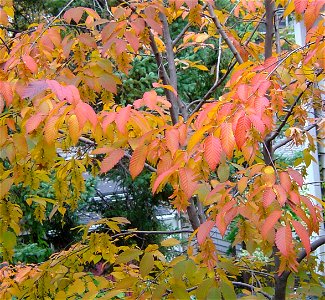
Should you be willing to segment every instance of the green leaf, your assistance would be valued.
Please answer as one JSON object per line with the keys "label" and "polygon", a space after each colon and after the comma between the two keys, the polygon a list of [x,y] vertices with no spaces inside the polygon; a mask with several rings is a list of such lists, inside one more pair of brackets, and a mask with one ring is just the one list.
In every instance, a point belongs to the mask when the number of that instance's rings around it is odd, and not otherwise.
{"label": "green leaf", "polygon": [[237,298],[236,294],[232,285],[231,286],[225,282],[223,281],[221,281],[220,284],[220,289],[225,300],[226,299],[235,299]]}
{"label": "green leaf", "polygon": [[220,182],[224,182],[228,180],[230,173],[230,168],[228,164],[224,163],[220,164],[217,170],[218,177],[220,181]]}

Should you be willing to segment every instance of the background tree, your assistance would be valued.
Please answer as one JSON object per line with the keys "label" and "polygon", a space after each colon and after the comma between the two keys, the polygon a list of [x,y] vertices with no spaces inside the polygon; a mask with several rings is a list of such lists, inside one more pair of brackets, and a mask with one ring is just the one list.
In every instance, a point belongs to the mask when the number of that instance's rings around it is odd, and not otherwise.
{"label": "background tree", "polygon": [[[107,173],[125,156],[130,158],[129,169],[132,178],[136,178],[146,166],[151,172],[152,192],[158,194],[167,184],[172,187],[171,203],[180,211],[186,211],[190,222],[197,235],[200,251],[196,255],[192,245],[187,248],[187,255],[166,263],[157,245],[150,245],[143,251],[134,247],[119,246],[118,240],[136,232],[120,232],[119,226],[128,222],[122,218],[105,219],[85,227],[82,241],[67,251],[57,254],[39,268],[5,268],[2,273],[4,296],[65,297],[87,297],[104,294],[108,298],[124,293],[124,297],[162,297],[189,298],[191,293],[199,298],[210,297],[231,299],[235,297],[233,286],[243,288],[270,298],[272,294],[253,284],[236,281],[232,278],[245,270],[241,260],[234,268],[234,261],[218,255],[209,234],[215,225],[223,236],[229,224],[236,218],[238,230],[234,243],[245,243],[250,253],[258,247],[274,262],[274,299],[284,299],[289,275],[309,268],[311,283],[319,287],[319,279],[303,261],[311,252],[324,243],[324,237],[311,244],[309,238],[313,232],[318,232],[322,217],[320,208],[310,200],[315,197],[300,194],[303,178],[300,172],[274,160],[274,151],[291,141],[299,145],[308,139],[310,145],[304,152],[304,169],[311,159],[311,151],[315,148],[314,140],[308,131],[322,122],[319,118],[310,118],[302,107],[321,104],[321,92],[317,85],[323,78],[323,63],[320,49],[324,42],[321,23],[313,25],[323,5],[318,1],[290,1],[240,2],[230,11],[214,6],[213,1],[201,2],[182,1],[121,3],[118,7],[111,7],[109,19],[103,19],[91,8],[74,8],[65,12],[61,21],[58,16],[45,25],[35,26],[25,33],[13,37],[3,28],[0,35],[4,46],[0,49],[1,117],[0,138],[1,154],[1,243],[4,257],[11,257],[22,213],[20,206],[10,200],[11,187],[22,182],[36,190],[42,180],[54,169],[55,204],[51,213],[65,214],[65,207],[75,208],[85,187],[82,175],[85,171]],[[178,66],[182,64],[204,71],[206,62],[177,60],[182,50],[192,46],[195,53],[202,47],[213,47],[228,48],[234,60],[224,72],[220,72],[221,51],[216,52],[214,83],[201,99],[190,99],[192,107],[183,99],[178,86]],[[151,90],[124,108],[113,101],[121,81],[121,73],[127,74],[132,68],[131,62],[138,53],[155,56],[159,80],[152,85],[159,91]],[[284,16],[294,11],[298,17],[304,12],[307,31],[306,46],[281,51],[281,36],[274,29],[275,6],[285,8]],[[229,27],[230,17],[251,23],[255,30],[240,37]],[[3,26],[9,26],[13,13],[10,1],[3,1],[1,13]],[[170,27],[181,17],[186,25],[175,39],[171,36]],[[36,209],[42,212],[52,199],[43,199],[33,196],[28,201],[36,202]],[[91,274],[82,272],[87,264],[102,262],[102,268]],[[266,33],[255,43],[252,39],[261,22],[265,22]],[[70,151],[71,146],[78,146],[77,154],[65,161],[58,152]],[[218,100],[211,96],[225,81],[230,73],[230,78]],[[87,232],[94,225],[106,228],[109,234]],[[276,139],[287,127],[286,139],[280,142]],[[162,246],[174,246],[178,242],[169,238]],[[43,213],[36,216],[40,222],[47,216]],[[162,87],[166,96],[157,94]],[[299,239],[292,238],[293,229]],[[140,261],[137,266],[129,261]],[[108,278],[99,276],[108,272]]]}

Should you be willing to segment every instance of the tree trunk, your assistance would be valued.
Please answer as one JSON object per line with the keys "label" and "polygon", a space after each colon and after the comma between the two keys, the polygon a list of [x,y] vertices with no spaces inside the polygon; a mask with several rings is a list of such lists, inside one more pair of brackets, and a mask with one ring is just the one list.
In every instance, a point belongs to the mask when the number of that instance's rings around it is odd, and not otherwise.
{"label": "tree trunk", "polygon": [[280,276],[276,274],[274,278],[275,278],[275,294],[273,299],[276,300],[285,300],[286,298],[286,289],[288,276],[286,276],[280,275]]}

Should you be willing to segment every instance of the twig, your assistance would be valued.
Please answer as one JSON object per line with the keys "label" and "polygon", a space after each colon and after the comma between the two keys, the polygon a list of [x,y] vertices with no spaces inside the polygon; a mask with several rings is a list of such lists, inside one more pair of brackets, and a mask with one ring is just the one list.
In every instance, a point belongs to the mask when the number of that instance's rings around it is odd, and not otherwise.
{"label": "twig", "polygon": [[[252,285],[245,283],[233,281],[230,282],[235,286],[245,287],[250,289],[254,291],[255,292],[256,287]],[[271,295],[268,294],[262,291],[258,290],[256,292],[261,294],[267,298],[271,300],[272,299]]]}
{"label": "twig", "polygon": [[222,25],[221,25],[219,20],[214,12],[212,5],[209,2],[208,7],[208,9],[212,19],[218,30],[220,34],[225,41],[231,51],[234,55],[238,63],[241,64],[243,63],[243,59],[241,57],[239,53],[229,38],[224,30],[223,31]]}
{"label": "twig", "polygon": [[292,114],[295,107],[307,89],[311,86],[312,82],[308,82],[307,85],[306,89],[301,92],[298,96],[294,102],[291,106],[286,115],[284,119],[276,130],[271,136],[267,138],[267,141],[270,142],[276,138],[278,136],[282,129],[286,124],[289,118]]}
{"label": "twig", "polygon": [[193,230],[187,229],[184,229],[180,230],[162,231],[140,231],[136,230],[132,231],[132,230],[119,233],[112,236],[110,237],[115,238],[121,236],[127,235],[140,234],[145,234],[152,235],[156,234],[163,235],[181,234],[182,233],[193,233]]}
{"label": "twig", "polygon": [[172,47],[174,47],[182,37],[187,30],[190,26],[190,23],[187,23],[186,25],[179,34],[172,42]]}
{"label": "twig", "polygon": [[[285,139],[281,141],[275,145],[274,144],[273,151],[274,151],[292,141],[294,139],[291,137],[286,139]],[[304,134],[306,132],[317,126],[317,123],[313,124],[312,124],[306,127],[303,131]]]}
{"label": "twig", "polygon": [[76,0],[70,0],[60,11],[42,31],[38,37],[37,37],[33,43],[32,42],[31,48],[33,48],[36,43],[48,28],[52,26],[51,25],[56,21],[54,20],[57,20],[65,10],[67,8]]}

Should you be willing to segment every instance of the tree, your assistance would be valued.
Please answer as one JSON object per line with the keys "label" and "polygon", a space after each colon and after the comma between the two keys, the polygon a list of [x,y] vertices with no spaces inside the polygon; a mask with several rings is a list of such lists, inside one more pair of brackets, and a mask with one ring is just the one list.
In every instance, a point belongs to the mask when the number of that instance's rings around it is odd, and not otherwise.
{"label": "tree", "polygon": [[[55,200],[33,196],[26,201],[35,204],[35,217],[41,222],[47,218],[45,211],[48,202],[54,204],[51,214],[65,214],[66,207],[75,208],[85,186],[82,175],[86,170],[95,174],[108,172],[124,157],[129,158],[129,172],[134,179],[146,168],[151,171],[152,193],[158,193],[167,185],[174,189],[169,201],[180,211],[186,211],[199,245],[199,253],[189,243],[186,254],[166,263],[157,245],[150,245],[143,251],[134,246],[121,246],[118,241],[137,232],[122,232],[119,226],[128,222],[123,218],[106,219],[85,227],[82,241],[69,249],[59,253],[40,266],[3,267],[0,274],[2,281],[0,292],[3,297],[40,298],[63,297],[88,298],[104,295],[108,299],[123,293],[124,297],[155,298],[170,297],[186,299],[192,294],[199,298],[209,297],[231,299],[236,298],[233,286],[271,298],[268,288],[273,285],[269,280],[263,281],[266,287],[232,280],[246,268],[240,260],[234,265],[233,259],[219,256],[209,235],[215,225],[223,236],[231,222],[237,222],[238,231],[234,243],[244,243],[250,253],[259,248],[274,262],[274,299],[285,299],[287,281],[291,273],[308,269],[311,278],[303,278],[318,287],[314,269],[304,263],[306,256],[312,261],[310,253],[324,243],[324,236],[310,244],[311,233],[318,232],[322,216],[321,207],[312,202],[315,196],[301,194],[304,170],[311,160],[316,141],[309,133],[309,129],[322,125],[323,119],[318,116],[310,118],[306,112],[306,107],[322,105],[319,83],[324,77],[322,21],[315,23],[322,8],[322,1],[241,1],[229,8],[216,6],[213,1],[200,2],[191,0],[162,2],[137,1],[120,3],[107,9],[110,16],[103,20],[94,9],[80,7],[60,12],[49,23],[31,26],[27,31],[12,36],[10,20],[15,16],[11,0],[1,2],[0,97],[0,143],[1,151],[0,230],[3,255],[10,259],[16,238],[20,231],[21,207],[11,201],[11,188],[19,183],[37,190],[41,181],[46,181],[50,173],[54,174]],[[124,107],[115,103],[113,99],[122,83],[121,74],[129,74],[132,60],[152,55],[155,59],[159,80],[139,99]],[[189,73],[193,68],[214,73],[215,79],[209,90],[200,99],[181,99],[177,77],[185,66]],[[285,37],[281,36],[276,14],[282,7],[284,18],[293,12],[299,18],[304,17],[307,33],[306,46],[288,45],[282,50]],[[275,161],[273,153],[288,143],[302,144],[306,139],[310,143],[296,167]],[[216,49],[215,66],[210,71],[203,61],[181,60],[183,51],[197,51],[206,47]],[[229,25],[233,22],[246,22],[255,29],[240,36]],[[234,57],[227,69],[220,69],[221,57],[226,50]],[[184,28],[172,39],[170,29],[178,19],[184,20]],[[71,151],[72,146],[76,150],[72,158],[66,161],[61,153]],[[227,81],[219,99],[212,98],[213,93]],[[162,241],[162,246],[173,246],[178,242],[173,238]],[[93,224],[107,232],[88,232]],[[258,31],[261,23],[265,24],[265,35]],[[277,140],[284,133],[285,139]]]}

